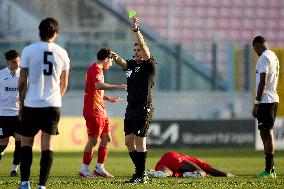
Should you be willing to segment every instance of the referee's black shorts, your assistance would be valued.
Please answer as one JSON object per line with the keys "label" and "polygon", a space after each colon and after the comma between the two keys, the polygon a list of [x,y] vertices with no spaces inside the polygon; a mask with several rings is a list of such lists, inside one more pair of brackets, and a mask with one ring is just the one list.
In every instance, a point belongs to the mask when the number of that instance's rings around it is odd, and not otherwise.
{"label": "referee's black shorts", "polygon": [[274,124],[277,112],[278,104],[279,103],[262,103],[258,105],[257,117],[258,123],[258,128],[259,130],[264,129],[270,129],[274,127]]}
{"label": "referee's black shorts", "polygon": [[142,137],[146,137],[147,136],[149,127],[152,119],[153,113],[154,108],[153,108],[152,104],[148,104],[146,105],[128,105],[126,109],[125,117],[124,122],[124,129],[125,135],[128,135],[133,133],[134,135]]}
{"label": "referee's black shorts", "polygon": [[40,130],[47,133],[51,135],[55,135],[59,134],[58,129],[58,124],[60,117],[60,111],[59,107],[51,107],[41,108],[35,107],[37,108],[31,107],[23,107],[22,114],[22,122],[20,132],[20,134],[27,137],[31,137],[35,136],[38,132]]}
{"label": "referee's black shorts", "polygon": [[14,133],[19,133],[20,125],[19,117],[17,116],[0,116],[0,139],[3,139],[12,136],[14,136]]}

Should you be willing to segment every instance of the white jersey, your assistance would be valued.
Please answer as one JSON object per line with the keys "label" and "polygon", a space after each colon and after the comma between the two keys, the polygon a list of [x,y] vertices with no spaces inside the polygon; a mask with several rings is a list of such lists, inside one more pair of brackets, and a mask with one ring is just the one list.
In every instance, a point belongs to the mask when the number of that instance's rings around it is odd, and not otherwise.
{"label": "white jersey", "polygon": [[17,69],[14,75],[13,74],[12,75],[10,70],[7,67],[1,70],[0,71],[0,116],[16,116],[18,115],[19,105],[19,101],[18,82],[20,73],[20,69]]}
{"label": "white jersey", "polygon": [[70,60],[66,51],[66,50],[54,43],[49,43],[41,41],[30,45],[24,48],[22,52],[21,57],[20,68],[28,68],[28,81],[27,90],[24,102],[24,106],[31,107],[61,107],[62,103],[61,101],[60,86],[60,77],[63,70],[68,70],[70,67]]}
{"label": "white jersey", "polygon": [[261,98],[260,103],[270,103],[279,102],[279,97],[277,93],[277,87],[279,75],[279,61],[277,57],[273,51],[269,50],[265,50],[259,58],[259,59],[256,66],[256,94],[260,80],[260,74],[262,73],[266,73],[267,75],[267,81],[263,94]]}

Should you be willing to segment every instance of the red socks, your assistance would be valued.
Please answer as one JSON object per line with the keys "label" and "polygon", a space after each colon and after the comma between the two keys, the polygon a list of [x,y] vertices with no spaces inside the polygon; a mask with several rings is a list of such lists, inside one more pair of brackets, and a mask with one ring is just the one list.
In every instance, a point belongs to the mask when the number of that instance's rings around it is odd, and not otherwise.
{"label": "red socks", "polygon": [[91,152],[86,152],[85,150],[83,157],[83,162],[85,165],[89,165],[92,159],[93,154],[92,150]]}
{"label": "red socks", "polygon": [[[104,164],[105,160],[106,161],[108,154],[108,148],[106,147],[99,147],[98,150],[98,156],[97,163]],[[92,159],[93,153],[94,152],[86,152],[85,150],[83,157],[83,162],[85,165],[89,165]]]}
{"label": "red socks", "polygon": [[98,150],[98,158],[97,163],[104,164],[105,160],[106,161],[108,154],[108,148],[106,147],[99,147]]}

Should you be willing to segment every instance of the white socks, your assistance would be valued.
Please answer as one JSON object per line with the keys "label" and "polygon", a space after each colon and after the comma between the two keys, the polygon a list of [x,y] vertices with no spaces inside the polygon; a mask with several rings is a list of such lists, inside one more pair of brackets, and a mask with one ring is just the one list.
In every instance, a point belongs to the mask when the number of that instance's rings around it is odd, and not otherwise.
{"label": "white socks", "polygon": [[97,162],[96,167],[97,169],[101,169],[104,168],[104,164],[98,163]]}
{"label": "white socks", "polygon": [[83,163],[81,167],[82,172],[84,170],[89,170],[88,167],[89,166]]}
{"label": "white socks", "polygon": [[[97,169],[103,169],[104,168],[104,164],[98,163],[97,163],[95,167]],[[81,165],[81,169],[82,171],[85,170],[89,170],[88,167],[88,165],[84,164]]]}
{"label": "white socks", "polygon": [[11,171],[15,170],[17,173],[18,165],[15,165],[13,164]]}

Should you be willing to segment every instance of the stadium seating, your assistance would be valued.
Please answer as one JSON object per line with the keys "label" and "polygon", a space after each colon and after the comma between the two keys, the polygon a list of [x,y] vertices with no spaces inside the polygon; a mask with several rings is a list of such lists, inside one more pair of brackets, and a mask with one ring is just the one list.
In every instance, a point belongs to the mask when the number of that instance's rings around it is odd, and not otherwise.
{"label": "stadium seating", "polygon": [[[273,0],[269,1],[265,0],[258,0],[257,2],[249,0],[176,0],[172,1],[160,0],[141,0],[137,1],[127,0],[114,0],[115,3],[119,4],[125,8],[125,10],[136,9],[141,20],[160,33],[161,37],[167,38],[171,37],[174,43],[188,43],[194,41],[214,41],[216,36],[222,40],[232,40],[239,43],[249,43],[255,35],[264,35],[269,41],[271,46],[280,46],[284,44],[283,34],[284,24],[284,14],[282,10],[284,9],[284,0]],[[169,14],[172,14],[172,27],[173,35],[169,37],[166,31],[169,26],[168,21]],[[169,13],[168,2],[171,2],[172,9]]]}
{"label": "stadium seating", "polygon": [[161,37],[174,43],[180,43],[184,51],[193,55],[194,58],[204,63],[210,69],[212,65],[212,42],[218,43],[218,72],[222,74],[225,80],[228,75],[228,48],[229,42],[233,42],[234,47],[242,49],[245,44],[250,44],[253,38],[257,35],[264,35],[269,42],[269,47],[283,47],[284,41],[284,9],[284,0],[260,0],[256,1],[248,0],[141,0],[137,1],[127,0],[113,0],[113,2],[118,4],[123,7],[126,11],[133,9],[137,10],[137,14],[142,22],[150,27],[159,33]]}

